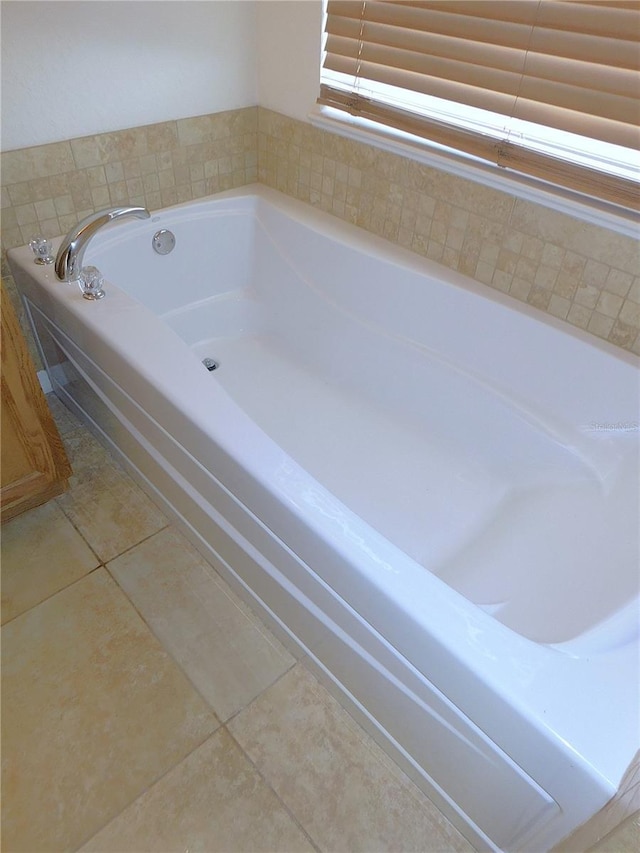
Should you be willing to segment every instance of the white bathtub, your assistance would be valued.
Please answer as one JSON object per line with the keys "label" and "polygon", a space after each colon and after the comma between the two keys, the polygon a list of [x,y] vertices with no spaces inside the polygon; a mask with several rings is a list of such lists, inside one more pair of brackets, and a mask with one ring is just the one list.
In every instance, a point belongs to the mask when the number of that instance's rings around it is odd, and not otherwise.
{"label": "white bathtub", "polygon": [[[600,809],[613,796],[638,746],[638,374],[635,359],[465,278],[265,188],[253,187],[106,227],[91,243],[85,256],[107,279],[105,300],[86,302],[76,285],[57,282],[52,267],[36,267],[27,248],[10,252],[10,263],[28,307],[56,393],[97,427],[153,495],[232,583],[298,650],[304,651],[341,699],[461,830],[480,849],[545,851]],[[153,252],[150,238],[161,227],[174,231],[177,248],[165,257]],[[206,356],[220,364],[212,373],[201,364]]]}

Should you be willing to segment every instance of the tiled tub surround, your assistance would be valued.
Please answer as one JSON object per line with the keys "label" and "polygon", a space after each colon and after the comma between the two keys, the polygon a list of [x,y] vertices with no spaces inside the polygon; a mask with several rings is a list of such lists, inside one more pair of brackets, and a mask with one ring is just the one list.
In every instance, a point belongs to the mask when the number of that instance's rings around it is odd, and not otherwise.
{"label": "tiled tub surround", "polygon": [[255,181],[257,176],[257,108],[247,108],[85,137],[36,147],[2,153],[2,220],[4,249],[23,244],[39,229],[50,237],[68,231],[81,218],[99,208],[125,203],[141,204],[154,209],[190,200]]}
{"label": "tiled tub surround", "polygon": [[36,231],[51,237],[65,232],[93,209],[129,202],[154,209],[191,200],[258,180],[460,272],[623,348],[640,354],[640,254],[637,240],[354,140],[348,139],[263,108],[253,107],[79,138],[2,154],[2,249],[26,244]]}
{"label": "tiled tub surround", "polygon": [[259,109],[258,180],[471,277],[621,347],[640,354],[640,253],[637,241],[549,209],[357,141],[353,141],[264,109]]}
{"label": "tiled tub surround", "polygon": [[[27,243],[36,232],[51,237],[65,233],[86,215],[102,208],[129,203],[155,209],[191,200],[257,181],[257,108],[251,107],[90,136],[2,153],[1,176],[2,274],[10,294],[19,306],[6,260],[6,250]],[[35,347],[31,346],[37,365],[41,363]],[[30,344],[31,335],[23,322]]]}

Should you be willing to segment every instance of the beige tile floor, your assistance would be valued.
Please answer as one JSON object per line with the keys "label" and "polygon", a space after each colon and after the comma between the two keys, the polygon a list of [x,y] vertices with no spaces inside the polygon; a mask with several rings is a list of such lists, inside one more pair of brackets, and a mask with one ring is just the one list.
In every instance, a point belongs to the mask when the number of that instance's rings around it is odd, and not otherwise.
{"label": "beige tile floor", "polygon": [[256,851],[471,851],[469,844],[227,586],[83,426],[54,397],[49,400],[75,470],[68,493],[5,524],[2,530],[2,849],[7,853],[65,850],[252,853]]}
{"label": "beige tile floor", "polygon": [[[4,525],[2,532],[2,848],[7,853],[76,850],[116,853],[186,851],[237,853],[301,851],[423,851],[472,851],[468,843],[305,669],[281,645],[103,449],[54,397],[49,400],[75,470],[68,493]],[[634,851],[635,822],[603,851]]]}

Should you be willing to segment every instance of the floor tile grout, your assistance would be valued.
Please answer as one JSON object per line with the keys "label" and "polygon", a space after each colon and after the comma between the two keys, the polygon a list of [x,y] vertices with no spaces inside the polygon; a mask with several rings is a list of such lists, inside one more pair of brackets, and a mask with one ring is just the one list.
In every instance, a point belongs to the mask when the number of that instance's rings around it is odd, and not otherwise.
{"label": "floor tile grout", "polygon": [[187,753],[176,761],[159,775],[127,803],[123,807],[120,811],[113,815],[102,825],[88,836],[84,838],[80,844],[74,849],[74,853],[79,850],[128,809],[164,779],[168,774],[172,772],[191,756],[195,752],[204,746],[209,740],[217,735],[224,726],[218,719],[218,724],[215,729],[203,738],[201,742],[196,745]]}
{"label": "floor tile grout", "polygon": [[[74,849],[78,850],[90,841],[210,741],[224,731],[257,776],[275,798],[276,802],[314,850],[321,853],[322,849],[313,839],[289,805],[283,800],[260,768],[233,734],[229,727],[242,714],[246,712],[272,690],[299,665],[322,689],[326,690],[314,673],[305,663],[306,654],[299,660],[279,638],[275,638],[291,657],[291,662],[268,684],[260,689],[258,693],[223,719],[211,702],[198,687],[184,667],[156,632],[139,607],[119,582],[109,565],[170,528],[183,535],[173,520],[150,498],[166,524],[107,559],[101,559],[85,534],[81,531],[56,497],[55,502],[67,520],[98,561],[98,565],[8,620],[4,627],[90,576],[100,569],[105,569],[108,577],[133,610],[151,636],[209,710],[216,725],[199,743],[188,747],[188,752],[161,771],[157,777],[146,783],[144,789],[135,794],[119,811],[94,830]],[[102,444],[89,427],[70,414],[78,423],[62,436],[64,441],[67,436],[87,434],[98,443],[107,455],[109,464],[140,488],[130,474],[115,458],[109,448]],[[375,742],[346,709],[342,708],[355,728],[358,739],[374,755]],[[273,632],[251,605],[238,596],[257,623],[264,641],[268,641]],[[230,586],[213,564],[196,548],[199,556],[206,565],[207,573],[215,583],[220,580],[225,586]],[[326,692],[333,702],[338,701],[330,693]],[[397,767],[398,774],[406,775]],[[415,785],[407,776],[408,783]]]}
{"label": "floor tile grout", "polygon": [[[211,709],[218,722],[218,726],[204,740],[152,782],[132,800],[124,806],[120,812],[112,817],[82,842],[76,849],[80,849],[108,825],[149,791],[177,767],[185,761],[206,743],[223,729],[228,735],[258,776],[271,792],[285,812],[302,833],[314,849],[320,853],[321,849],[315,842],[286,803],[281,798],[249,755],[229,730],[228,726],[237,716],[245,711],[293,670],[301,662],[292,654],[292,661],[290,665],[248,702],[225,719],[221,719],[216,710],[198,688],[180,663],[157,635],[143,614],[120,584],[115,576],[109,568],[109,564],[125,554],[131,551],[169,527],[176,527],[169,518],[166,525],[141,539],[118,554],[106,560],[102,560],[89,574],[103,567],[144,624],[176,666],[190,683],[192,687]],[[112,464],[126,475],[130,476],[113,457],[109,450],[102,445],[87,426],[79,422],[73,430],[69,430],[68,435],[85,432],[92,436],[106,451]],[[86,538],[65,511],[63,506],[59,505],[62,512],[89,547],[97,559],[101,559]],[[220,574],[210,562],[206,560],[207,568],[212,574],[212,579],[215,583],[218,578],[226,583]],[[249,610],[260,623],[260,627],[266,631],[270,631],[253,609]],[[74,582],[83,579],[86,575]],[[199,554],[204,561],[203,556]]]}
{"label": "floor tile grout", "polygon": [[[233,734],[228,728],[226,722],[223,727],[241,752],[244,757],[253,768],[259,777],[274,795],[285,811],[302,832],[316,851],[322,853],[321,849],[314,840],[285,801],[280,796],[263,773]],[[254,699],[246,708],[253,704]],[[266,688],[264,692],[271,688]],[[275,683],[281,679],[277,679]]]}
{"label": "floor tile grout", "polygon": [[[157,634],[147,619],[119,582],[116,576],[112,573],[107,563],[105,568],[111,578],[133,608],[148,630],[156,640],[170,659],[188,681],[191,686],[211,709],[219,723],[219,727],[225,725],[223,721],[216,710],[198,687],[184,668],[171,651],[167,648],[162,640]],[[146,541],[152,537],[147,537]]]}
{"label": "floor tile grout", "polygon": [[[292,655],[293,661],[275,680],[265,687],[255,696],[241,708],[234,712],[228,717],[224,719],[220,717],[219,713],[212,705],[174,655],[165,645],[152,626],[109,568],[108,564],[118,558],[110,559],[104,566],[109,575],[148,629],[162,647],[164,651],[185,676],[194,689],[209,706],[220,722],[220,726],[225,726],[240,713],[250,706],[254,702],[267,690],[274,686],[280,679],[294,668],[298,662]],[[153,537],[147,537],[144,542]],[[260,627],[265,627],[263,622]]]}
{"label": "floor tile grout", "polygon": [[42,599],[36,602],[19,613],[2,623],[1,628],[8,626],[17,619],[29,613],[48,601],[82,581],[102,568],[106,568],[103,562],[91,569],[87,570],[83,575],[68,583],[53,592]]}
{"label": "floor tile grout", "polygon": [[223,726],[227,726],[256,702],[269,690],[273,688],[299,664],[298,660],[294,659],[293,663],[289,666],[273,680],[270,684],[265,687],[254,697],[241,708],[235,711],[227,718],[223,722]]}

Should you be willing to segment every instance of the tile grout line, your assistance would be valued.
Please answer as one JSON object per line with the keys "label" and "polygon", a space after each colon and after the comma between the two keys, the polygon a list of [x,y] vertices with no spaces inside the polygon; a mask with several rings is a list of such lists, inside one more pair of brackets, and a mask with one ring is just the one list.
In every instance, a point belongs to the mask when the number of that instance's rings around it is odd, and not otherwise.
{"label": "tile grout line", "polygon": [[[118,581],[117,577],[112,573],[108,565],[112,560],[105,562],[104,567],[111,578],[140,618],[146,627],[162,648],[162,649],[185,677],[194,690],[211,710],[222,727],[257,700],[264,692],[268,690],[293,668],[299,662],[291,655],[293,663],[289,666],[270,684],[265,687],[255,696],[241,708],[234,712],[229,717],[222,719],[217,711],[195,683],[174,655],[165,645],[138,607]],[[153,537],[147,537],[146,541]]]}
{"label": "tile grout line", "polygon": [[[218,728],[223,727],[223,722],[215,709],[193,681],[182,665],[175,657],[173,653],[167,648],[162,640],[157,634],[138,607],[118,581],[117,577],[111,571],[108,564],[113,560],[109,560],[105,565],[105,569],[111,579],[141,620],[146,628],[157,642],[174,665],[182,674],[193,689],[215,716],[219,724]],[[142,541],[147,541],[153,537],[148,537]]]}
{"label": "tile grout line", "polygon": [[[265,692],[273,687],[299,663],[308,672],[304,662],[293,658],[292,662],[275,680],[265,687],[247,703],[224,720],[221,719],[213,706],[201,693],[181,665],[156,634],[151,626],[112,573],[107,565],[168,528],[172,525],[169,521],[165,526],[144,537],[134,544],[108,560],[100,560],[100,564],[78,580],[82,580],[100,568],[105,568],[108,574],[163,650],[173,662],[191,685],[194,690],[211,710],[218,724],[215,729],[181,758],[150,783],[141,791],[114,816],[82,842],[83,845],[92,838],[158,783],[169,773],[223,729],[233,741],[267,787],[271,791],[286,813],[309,841],[315,850],[321,850],[287,805],[281,798],[248,754],[229,730],[228,725],[241,713],[262,697]],[[220,576],[215,567],[206,561],[212,573],[212,577],[214,581]],[[51,597],[78,582],[77,580],[57,591],[47,598]],[[262,622],[252,609],[251,612],[262,627]],[[85,430],[84,425],[80,424],[78,430]],[[86,542],[84,535],[78,530],[82,538]],[[78,529],[70,519],[74,529]],[[88,542],[91,552],[95,553]],[[316,677],[310,673],[316,682]],[[362,732],[366,739],[366,732]]]}
{"label": "tile grout line", "polygon": [[[218,727],[205,739],[146,788],[121,810],[120,814],[146,793],[171,771],[204,745],[209,739],[213,737],[223,729],[233,741],[243,756],[255,770],[259,777],[273,794],[286,813],[307,839],[317,852],[321,850],[301,824],[291,810],[278,794],[266,778],[230,731],[227,724],[248,708],[287,675],[300,662],[294,658],[292,664],[277,677],[272,683],[265,687],[247,703],[224,720],[220,719],[216,710],[193,682],[180,663],[165,646],[138,608],[118,582],[117,578],[112,573],[106,564],[105,569],[113,580],[165,652],[184,675],[194,689],[212,711],[219,723]],[[92,838],[119,815],[116,815],[90,837]],[[90,840],[86,839],[83,844]]]}
{"label": "tile grout line", "polygon": [[[228,728],[225,722],[222,727],[237,746],[241,753],[263,782],[274,795],[277,801],[282,807],[290,818],[303,834],[309,841],[311,845],[318,853],[322,853],[322,849],[313,839],[292,810],[280,796],[260,769]],[[255,701],[255,699],[245,707],[248,708]]]}
{"label": "tile grout line", "polygon": [[207,735],[187,753],[176,761],[152,781],[142,790],[129,801],[126,805],[88,836],[84,838],[80,844],[74,850],[78,851],[104,829],[108,826],[154,787],[163,779],[196,751],[206,744],[210,739],[217,735],[223,727],[221,722],[217,727]]}
{"label": "tile grout line", "polygon": [[[96,558],[105,564],[116,559],[171,525],[171,521],[167,517],[164,511],[142,490],[146,498],[150,500],[154,507],[166,522],[161,527],[114,555],[107,558],[102,558],[85,535],[65,509],[62,499],[74,489],[72,487],[61,495],[53,499],[73,527],[86,543]],[[136,488],[140,488],[130,475],[115,458],[108,447],[104,446],[94,434],[88,425],[78,421],[78,425],[63,436],[63,443],[65,437],[77,433],[89,435],[104,450],[108,457],[109,465],[125,477],[129,479]]]}
{"label": "tile grout line", "polygon": [[82,576],[66,584],[48,595],[44,598],[2,623],[2,628],[6,627],[16,620],[32,611],[61,593],[82,581],[100,569],[107,567],[101,561],[98,565],[84,573]]}
{"label": "tile grout line", "polygon": [[[182,665],[169,650],[123,587],[119,583],[117,578],[111,571],[108,564],[134,549],[139,545],[148,541],[172,525],[170,520],[166,525],[148,536],[144,537],[136,543],[125,549],[120,553],[102,562],[97,568],[104,567],[111,578],[150,632],[174,664],[180,671],[194,690],[212,711],[219,723],[218,728],[209,736],[211,737],[223,727],[264,782],[274,794],[285,810],[309,839],[316,850],[320,849],[313,841],[286,804],[274,789],[236,739],[228,728],[228,724],[232,722],[237,716],[250,707],[268,691],[277,684],[299,664],[317,681],[316,677],[304,664],[303,660],[298,660],[292,654],[292,663],[284,670],[268,685],[242,707],[238,709],[225,719],[221,719],[215,709],[193,681]],[[366,747],[368,734],[363,731],[355,720],[349,716],[358,729],[359,738]],[[224,579],[209,561],[205,561],[212,573],[212,579],[215,583],[217,578]],[[198,749],[205,743],[207,739],[196,746],[170,769],[166,771],[167,773]],[[145,793],[159,781],[159,777],[134,799],[133,802]],[[269,630],[256,613],[251,609],[252,614],[262,627]],[[81,423],[79,429],[84,430],[91,435],[91,431]],[[125,808],[132,804],[130,802]]]}

